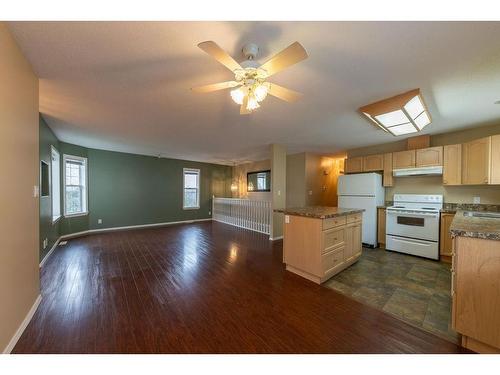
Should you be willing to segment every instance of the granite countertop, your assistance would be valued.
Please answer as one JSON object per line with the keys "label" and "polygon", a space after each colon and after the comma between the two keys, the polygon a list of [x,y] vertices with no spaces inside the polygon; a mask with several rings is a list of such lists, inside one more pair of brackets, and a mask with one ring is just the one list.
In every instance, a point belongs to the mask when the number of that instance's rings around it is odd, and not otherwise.
{"label": "granite countertop", "polygon": [[500,212],[500,205],[490,204],[481,204],[459,203],[444,203],[441,212],[444,213],[454,213],[458,211],[479,211],[496,212]]}
{"label": "granite countertop", "polygon": [[494,240],[500,241],[500,219],[496,218],[475,217],[469,216],[464,216],[464,211],[458,210],[453,219],[450,229],[451,234],[453,237],[457,236],[478,238]]}
{"label": "granite countertop", "polygon": [[308,206],[306,207],[295,207],[291,208],[279,209],[273,210],[276,212],[280,212],[288,215],[303,216],[321,219],[333,218],[334,217],[345,216],[358,213],[365,211],[364,209],[357,209],[343,208],[327,206]]}

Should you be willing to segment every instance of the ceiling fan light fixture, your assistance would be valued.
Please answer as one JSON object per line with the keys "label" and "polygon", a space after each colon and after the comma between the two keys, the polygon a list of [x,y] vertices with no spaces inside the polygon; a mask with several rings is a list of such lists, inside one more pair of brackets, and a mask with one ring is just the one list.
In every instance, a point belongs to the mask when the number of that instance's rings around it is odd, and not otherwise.
{"label": "ceiling fan light fixture", "polygon": [[246,95],[241,88],[236,88],[238,89],[231,90],[230,93],[232,99],[236,104],[241,105],[243,102],[245,95]]}
{"label": "ceiling fan light fixture", "polygon": [[256,99],[258,102],[262,102],[266,97],[269,89],[269,84],[267,83],[262,83],[258,85],[257,85],[255,89],[254,90],[254,95]]}
{"label": "ceiling fan light fixture", "polygon": [[260,107],[258,101],[254,95],[249,95],[247,105],[247,110],[252,111]]}
{"label": "ceiling fan light fixture", "polygon": [[395,136],[410,134],[421,131],[426,126],[431,123],[431,118],[419,89],[415,89],[408,92],[358,108],[360,112],[379,127]]}

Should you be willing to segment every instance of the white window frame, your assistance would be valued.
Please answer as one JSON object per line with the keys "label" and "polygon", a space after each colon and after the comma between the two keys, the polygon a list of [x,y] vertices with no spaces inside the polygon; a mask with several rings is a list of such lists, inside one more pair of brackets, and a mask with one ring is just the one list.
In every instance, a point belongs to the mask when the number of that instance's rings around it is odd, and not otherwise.
{"label": "white window frame", "polygon": [[[88,209],[89,205],[88,194],[88,159],[84,157],[76,156],[75,155],[63,154],[63,194],[64,200],[63,198],[64,204],[64,217],[73,217],[84,216],[88,215],[89,211]],[[72,160],[76,160],[81,161],[85,164],[85,188],[86,210],[83,212],[67,214],[66,207],[66,159]]]}
{"label": "white window frame", "polygon": [[[50,167],[50,184],[51,206],[51,210],[52,224],[55,224],[60,219],[62,215],[61,208],[61,180],[60,176],[61,168],[61,163],[60,152],[52,145],[51,144],[50,162],[51,160]],[[52,156],[54,152],[57,153],[59,161],[59,185],[58,183],[59,189],[59,215],[55,218],[53,210],[54,206],[53,201],[55,198],[54,191],[54,187],[55,185],[53,179],[52,181],[53,174],[52,176],[53,171],[52,164]]]}
{"label": "white window frame", "polygon": [[[200,201],[201,179],[201,173],[200,169],[188,168],[183,168],[182,183],[183,210],[195,210],[200,209]],[[193,173],[197,173],[198,177],[197,180],[198,184],[197,189],[197,206],[192,206],[186,207],[185,198],[185,176],[186,172]]]}

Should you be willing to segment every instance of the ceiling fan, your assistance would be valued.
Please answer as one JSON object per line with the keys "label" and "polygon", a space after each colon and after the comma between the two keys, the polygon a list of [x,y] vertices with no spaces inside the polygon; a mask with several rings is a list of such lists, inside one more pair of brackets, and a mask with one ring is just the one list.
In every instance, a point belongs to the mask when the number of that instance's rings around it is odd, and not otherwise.
{"label": "ceiling fan", "polygon": [[307,53],[300,43],[295,42],[283,50],[261,65],[254,60],[259,50],[257,45],[252,43],[246,44],[242,50],[243,54],[247,59],[240,64],[237,62],[226,52],[213,41],[204,41],[197,46],[234,73],[234,80],[191,88],[195,92],[204,93],[233,88],[230,93],[234,102],[240,105],[240,114],[248,114],[260,107],[259,102],[262,102],[268,94],[272,95],[282,100],[293,102],[300,98],[302,94],[267,81],[268,78],[282,70],[303,60],[308,57]]}

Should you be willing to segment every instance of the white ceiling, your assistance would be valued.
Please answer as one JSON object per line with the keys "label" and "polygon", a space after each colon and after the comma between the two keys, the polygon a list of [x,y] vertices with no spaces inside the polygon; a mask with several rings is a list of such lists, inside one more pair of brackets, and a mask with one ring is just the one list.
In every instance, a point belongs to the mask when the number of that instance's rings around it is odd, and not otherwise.
{"label": "white ceiling", "polygon": [[[161,22],[10,22],[9,27],[40,78],[40,111],[60,140],[89,147],[135,153],[223,163],[235,161],[258,160],[268,157],[268,145],[274,143],[287,144],[289,153],[306,151],[321,153],[332,153],[356,147],[399,140],[376,128],[356,112],[358,107],[414,88],[421,88],[434,121],[423,133],[440,133],[454,129],[482,125],[500,120],[500,105],[492,104],[500,98],[500,22]],[[204,40],[214,40],[238,60],[242,60],[241,47],[247,42],[256,42],[262,49],[259,61],[264,61],[294,41],[299,41],[309,53],[308,59],[272,77],[271,81],[304,93],[304,98],[293,105],[269,96],[256,113],[240,117],[238,106],[231,101],[228,90],[201,95],[192,93],[189,87],[233,79],[232,73],[195,46]]]}

